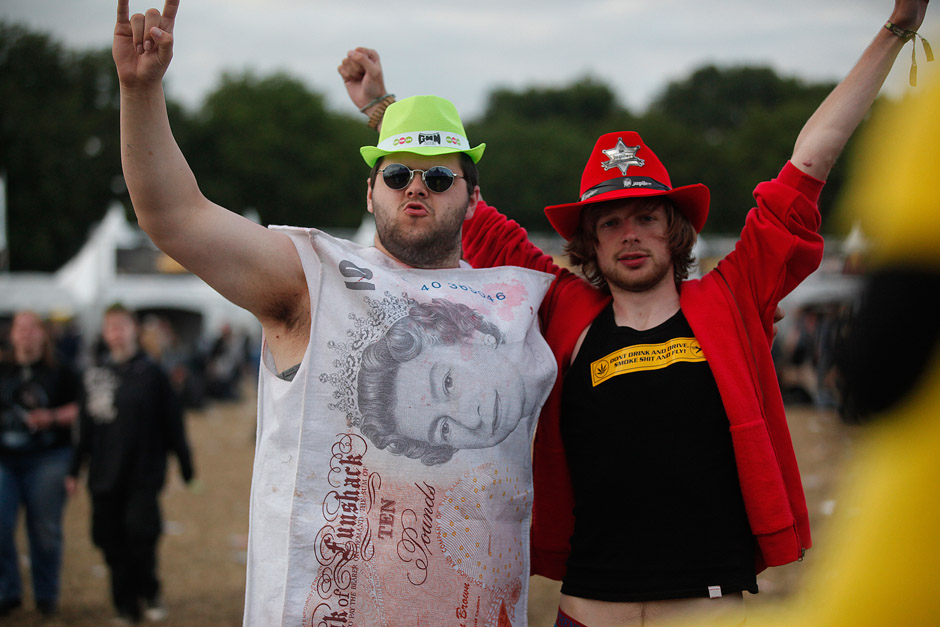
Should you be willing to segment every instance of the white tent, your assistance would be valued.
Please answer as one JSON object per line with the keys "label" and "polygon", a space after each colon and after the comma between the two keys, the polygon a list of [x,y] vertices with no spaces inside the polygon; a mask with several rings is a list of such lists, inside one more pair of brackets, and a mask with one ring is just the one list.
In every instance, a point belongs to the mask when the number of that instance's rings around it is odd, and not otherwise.
{"label": "white tent", "polygon": [[104,218],[93,230],[79,253],[55,273],[0,273],[0,316],[9,317],[18,310],[29,309],[45,316],[58,315],[74,318],[89,337],[97,331],[102,313],[110,305],[118,301],[131,310],[178,310],[198,314],[202,319],[202,333],[215,333],[225,322],[256,336],[260,332],[257,321],[249,313],[226,300],[197,277],[186,272],[133,274],[122,273],[118,267],[118,251],[153,246],[141,231],[127,222],[122,205],[116,203],[109,208]]}

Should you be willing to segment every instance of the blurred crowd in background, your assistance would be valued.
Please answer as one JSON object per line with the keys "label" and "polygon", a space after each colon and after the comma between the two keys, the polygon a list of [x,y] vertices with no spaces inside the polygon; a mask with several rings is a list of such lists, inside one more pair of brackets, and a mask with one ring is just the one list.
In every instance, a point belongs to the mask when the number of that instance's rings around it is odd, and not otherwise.
{"label": "blurred crowd in background", "polygon": [[[149,357],[164,368],[185,407],[197,409],[212,401],[240,400],[241,396],[241,383],[247,379],[253,386],[260,355],[260,340],[245,330],[226,323],[211,333],[186,341],[182,340],[179,332],[168,317],[148,312],[140,317],[139,344]],[[87,365],[100,364],[107,354],[106,348],[99,332],[85,335],[71,316],[54,312],[43,320],[53,343],[56,361],[80,373]],[[11,319],[0,318],[0,362],[10,361],[12,353],[9,334]]]}

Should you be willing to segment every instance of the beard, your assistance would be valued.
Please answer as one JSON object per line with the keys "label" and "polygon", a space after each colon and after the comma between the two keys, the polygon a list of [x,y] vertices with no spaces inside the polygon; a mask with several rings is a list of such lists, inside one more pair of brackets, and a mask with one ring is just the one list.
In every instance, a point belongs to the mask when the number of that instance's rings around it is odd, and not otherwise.
{"label": "beard", "polygon": [[387,210],[376,207],[374,212],[377,232],[379,240],[386,250],[399,261],[415,268],[439,268],[451,264],[455,256],[459,259],[461,251],[461,232],[466,211],[465,205],[461,210],[454,207],[443,207],[432,214],[436,220],[429,228],[411,229],[400,220],[395,219],[397,209]]}
{"label": "beard", "polygon": [[622,291],[636,293],[648,291],[660,285],[663,281],[672,276],[672,267],[670,263],[654,262],[651,267],[642,273],[626,271],[615,261],[601,264],[598,259],[600,271],[611,288],[617,288]]}

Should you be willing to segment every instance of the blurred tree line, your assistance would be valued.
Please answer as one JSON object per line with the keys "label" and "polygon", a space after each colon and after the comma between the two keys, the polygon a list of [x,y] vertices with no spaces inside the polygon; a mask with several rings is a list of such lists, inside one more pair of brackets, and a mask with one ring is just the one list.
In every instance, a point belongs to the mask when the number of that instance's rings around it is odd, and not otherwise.
{"label": "blurred tree line", "polygon": [[[738,233],[756,183],[774,176],[789,155],[800,127],[833,86],[780,77],[771,68],[706,66],[685,79],[668,85],[643,113],[636,114],[621,106],[609,86],[589,77],[564,87],[492,91],[481,119],[465,121],[472,143],[487,142],[487,154],[480,166],[484,198],[533,231],[551,230],[542,212],[545,205],[577,200],[581,171],[598,135],[612,129],[638,129],[669,169],[674,186],[704,181],[712,190],[712,209],[705,233]],[[48,36],[0,21],[0,168],[7,176],[10,269],[53,271],[74,255],[114,198],[123,202],[132,220],[133,214],[121,174],[119,138],[119,90],[109,50],[79,52],[68,50]],[[357,227],[363,219],[366,170],[357,149],[376,140],[361,116],[327,110],[322,96],[287,74],[260,75],[226,75],[197,111],[189,111],[172,101],[168,103],[174,134],[209,199],[240,213],[255,210],[262,222],[322,227]],[[844,167],[840,162],[831,175],[822,200],[824,220],[843,181]]]}

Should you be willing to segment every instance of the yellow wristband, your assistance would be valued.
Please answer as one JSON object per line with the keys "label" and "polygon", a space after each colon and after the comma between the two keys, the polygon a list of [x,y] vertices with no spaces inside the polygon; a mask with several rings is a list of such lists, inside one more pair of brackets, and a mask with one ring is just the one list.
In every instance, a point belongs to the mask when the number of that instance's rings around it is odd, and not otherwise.
{"label": "yellow wristband", "polygon": [[[915,30],[904,29],[889,21],[885,23],[884,28],[899,38],[905,43],[916,37],[920,38],[922,43],[927,61],[930,62],[934,60],[933,53],[928,41]],[[912,50],[912,62],[909,81],[911,86],[916,86],[917,65],[916,56],[916,43]]]}

